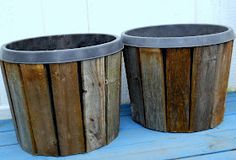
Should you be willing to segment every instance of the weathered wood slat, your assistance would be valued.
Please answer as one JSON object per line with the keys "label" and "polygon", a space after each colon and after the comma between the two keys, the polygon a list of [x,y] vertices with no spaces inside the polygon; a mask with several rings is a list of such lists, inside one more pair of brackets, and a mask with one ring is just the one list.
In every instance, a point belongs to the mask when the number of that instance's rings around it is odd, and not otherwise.
{"label": "weathered wood slat", "polygon": [[52,107],[52,103],[50,97],[50,93],[48,83],[47,73],[46,69],[44,65],[31,65],[21,64],[20,67],[21,69],[25,92],[28,106],[29,106],[29,110],[33,132],[37,149],[37,153],[41,155],[58,155],[57,142],[53,118]]}
{"label": "weathered wood slat", "polygon": [[8,102],[10,109],[11,114],[14,127],[17,139],[20,144],[20,140],[17,124],[16,117],[13,105],[11,96],[9,86],[8,80],[7,79],[5,67],[3,62],[1,61],[0,60],[1,71],[3,79],[6,92],[8,100]]}
{"label": "weathered wood slat", "polygon": [[[154,129],[162,131],[166,131],[166,124],[165,93],[164,72],[163,57],[161,51],[161,49],[141,48],[140,49],[140,58],[142,86],[143,95],[143,99],[145,108],[146,126],[148,128]],[[136,94],[138,93],[134,93],[132,94]]]}
{"label": "weathered wood slat", "polygon": [[214,89],[216,74],[216,63],[217,59],[218,45],[212,45],[214,46],[198,47],[194,48],[193,55],[192,73],[191,90],[191,104],[190,127],[190,131],[197,131],[207,129],[210,127],[210,123],[212,118],[212,111],[214,103],[214,93],[215,89]]}
{"label": "weathered wood slat", "polygon": [[106,135],[107,143],[109,143],[118,135],[119,129],[119,123],[120,125],[119,116],[120,97],[120,93],[121,73],[121,53],[118,53],[113,55],[105,57],[106,69]]}
{"label": "weathered wood slat", "polygon": [[189,122],[190,90],[190,84],[191,56],[190,49],[167,49],[166,58],[166,82],[167,110],[167,121],[168,131],[175,132],[187,132],[189,129]]}
{"label": "weathered wood slat", "polygon": [[145,126],[145,114],[143,100],[142,85],[141,81],[140,64],[139,52],[138,48],[125,46],[124,51],[124,58],[126,70],[126,73],[128,82],[130,99],[131,99],[131,103],[132,119],[137,122],[140,123]]}
{"label": "weathered wood slat", "polygon": [[[236,93],[231,93],[228,97],[226,107],[229,111],[226,115],[222,125],[218,126],[217,128],[202,132],[198,132],[193,134],[168,134],[160,132],[156,132],[150,131],[133,122],[129,116],[126,115],[130,113],[126,108],[128,107],[121,107],[121,112],[125,112],[124,116],[121,115],[121,130],[117,139],[112,144],[88,154],[79,154],[68,157],[58,158],[58,160],[64,159],[69,160],[106,160],[113,159],[111,160],[132,159],[138,160],[149,159],[153,159],[153,157],[158,157],[158,159],[176,159],[182,157],[190,157],[198,155],[204,155],[208,154],[212,155],[219,152],[223,151],[226,157],[220,158],[223,160],[228,158],[226,150],[231,150],[236,148],[236,141],[235,137],[236,133],[236,109],[235,105],[236,99]],[[29,155],[21,150],[18,145],[8,145],[15,141],[15,135],[8,132],[0,132],[0,154],[2,160],[15,159],[25,160],[38,158],[40,159],[54,160],[57,158],[51,157],[37,157]],[[4,130],[6,131],[10,128],[12,128],[11,124],[8,119],[7,121],[0,121],[0,130]],[[6,124],[10,127],[5,128]],[[213,160],[219,160],[214,157]]]}
{"label": "weathered wood slat", "polygon": [[8,63],[5,62],[4,64],[6,72],[6,75],[9,87],[9,91],[11,96],[12,103],[12,105],[10,101],[10,106],[12,107],[13,115],[15,118],[16,122],[21,146],[24,149],[28,152],[33,153],[35,152],[36,148],[35,149],[34,139],[31,128],[30,119],[28,112],[28,108],[24,89],[21,73],[20,69],[18,64],[14,64]]}
{"label": "weathered wood slat", "polygon": [[80,91],[78,75],[78,68],[77,63],[66,63],[64,64],[50,64],[50,69],[52,86],[55,112],[57,124],[58,138],[60,150],[60,155],[68,155],[72,154],[85,152],[85,147],[84,132],[83,125],[82,108],[80,100]]}
{"label": "weathered wood slat", "polygon": [[104,57],[96,59],[81,62],[82,66],[81,65],[83,90],[84,90],[83,95],[83,104],[84,122],[85,128],[86,146],[86,150],[89,151],[93,150],[102,146],[106,144],[106,131],[105,108],[105,62]]}
{"label": "weathered wood slat", "polygon": [[232,53],[233,41],[222,44],[219,45],[217,53],[218,55],[216,65],[216,72],[215,83],[214,98],[214,102],[212,114],[211,128],[215,127],[217,125],[223,120],[225,107],[225,103],[227,88],[229,75],[231,60]]}

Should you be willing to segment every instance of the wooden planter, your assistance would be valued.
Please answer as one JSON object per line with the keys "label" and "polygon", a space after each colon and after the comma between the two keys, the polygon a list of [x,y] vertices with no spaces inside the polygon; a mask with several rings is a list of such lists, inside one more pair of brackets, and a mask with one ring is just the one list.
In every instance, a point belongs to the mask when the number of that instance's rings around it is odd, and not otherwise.
{"label": "wooden planter", "polygon": [[93,34],[79,34],[73,35],[49,36],[18,41],[3,46],[2,51],[2,60],[1,64],[13,118],[17,136],[19,143],[24,150],[32,154],[40,155],[61,156],[87,152],[97,149],[109,143],[118,135],[119,127],[120,84],[121,76],[121,51],[123,46],[120,40],[116,37],[111,35]]}
{"label": "wooden planter", "polygon": [[225,107],[225,102],[232,50],[234,35],[232,30],[228,27],[212,25],[171,25],[147,27],[130,30],[126,32],[122,35],[123,42],[125,43],[124,56],[132,109],[132,119],[147,128],[160,131],[175,132],[191,132],[209,129],[215,127],[223,120]]}

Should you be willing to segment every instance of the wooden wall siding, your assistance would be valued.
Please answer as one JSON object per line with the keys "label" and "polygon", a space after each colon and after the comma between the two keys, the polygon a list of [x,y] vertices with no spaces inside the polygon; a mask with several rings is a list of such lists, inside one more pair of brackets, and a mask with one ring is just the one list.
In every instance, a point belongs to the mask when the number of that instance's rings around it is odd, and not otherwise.
{"label": "wooden wall siding", "polygon": [[109,143],[118,135],[119,129],[120,119],[119,108],[120,104],[120,100],[121,72],[121,53],[119,53],[107,57],[105,58],[106,64],[105,71],[106,69],[106,124],[106,135],[107,143]]}
{"label": "wooden wall siding", "polygon": [[145,126],[145,114],[143,102],[143,97],[142,86],[140,68],[140,63],[139,52],[138,48],[125,46],[124,51],[124,57],[126,72],[129,89],[129,91],[131,102],[132,119],[137,122]]}
{"label": "wooden wall siding", "polygon": [[215,127],[217,125],[223,120],[225,108],[225,104],[227,88],[229,75],[231,61],[232,53],[233,43],[232,41],[225,44],[226,45],[222,44],[220,45],[220,49],[218,51],[218,57],[216,65],[216,76],[215,83],[214,98],[214,102],[212,115],[211,128]]}
{"label": "wooden wall siding", "polygon": [[[173,132],[190,132],[208,129],[216,126],[223,120],[225,99],[229,73],[230,64],[232,53],[232,49],[233,41],[221,44],[201,47],[172,49],[160,49],[125,47],[124,54],[128,83],[133,110],[132,114],[134,120],[140,123],[145,127],[161,131],[165,130],[162,126],[166,126],[166,131]],[[162,121],[162,122],[155,119],[156,114]],[[141,121],[140,117],[144,118],[146,122],[145,124]],[[145,116],[143,116],[143,111],[147,112]],[[162,110],[157,110],[156,106]],[[165,80],[165,84],[163,84],[163,80]],[[163,89],[159,87],[163,85]],[[150,127],[150,121],[152,126]]]}
{"label": "wooden wall siding", "polygon": [[121,51],[110,56],[89,60],[78,62],[58,64],[14,64],[5,62],[1,62],[6,85],[13,116],[18,140],[24,150],[30,153],[38,155],[61,156],[87,152],[97,149],[111,142],[118,135],[119,127],[119,119],[121,68]]}
{"label": "wooden wall siding", "polygon": [[143,99],[145,108],[146,126],[148,128],[153,129],[157,129],[161,131],[165,131],[166,129],[166,124],[165,103],[165,97],[164,76],[164,70],[162,53],[160,49],[151,49],[141,48],[139,49],[140,55],[141,77],[142,83]]}
{"label": "wooden wall siding", "polygon": [[82,108],[80,100],[80,88],[79,84],[80,82],[78,74],[78,68],[77,63],[67,63],[63,64],[50,64],[50,72],[52,85],[54,105],[56,117],[57,126],[58,134],[58,138],[60,149],[60,155],[66,155],[85,152],[85,148],[84,131],[82,112]]}
{"label": "wooden wall siding", "polygon": [[167,113],[167,121],[168,131],[175,132],[187,132],[189,129],[189,116],[190,86],[191,54],[189,49],[185,48],[187,49],[167,49],[166,56],[166,101],[167,107],[166,105]]}

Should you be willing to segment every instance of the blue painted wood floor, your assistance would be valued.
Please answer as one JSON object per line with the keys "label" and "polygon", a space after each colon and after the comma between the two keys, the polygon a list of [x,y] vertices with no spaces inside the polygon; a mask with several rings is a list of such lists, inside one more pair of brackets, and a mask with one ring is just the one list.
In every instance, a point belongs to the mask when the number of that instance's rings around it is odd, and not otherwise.
{"label": "blue painted wood floor", "polygon": [[131,120],[130,113],[130,109],[128,105],[121,106],[121,123],[119,136],[109,145],[87,154],[81,154],[58,158],[53,157],[33,156],[23,151],[18,144],[16,139],[11,120],[0,120],[0,160],[52,160],[56,159],[61,160],[127,160],[137,160],[177,159],[210,160],[208,159],[217,160],[236,160],[236,93],[229,93],[227,97],[225,117],[223,123],[214,129],[193,133],[166,133],[158,132],[146,129],[135,123]]}

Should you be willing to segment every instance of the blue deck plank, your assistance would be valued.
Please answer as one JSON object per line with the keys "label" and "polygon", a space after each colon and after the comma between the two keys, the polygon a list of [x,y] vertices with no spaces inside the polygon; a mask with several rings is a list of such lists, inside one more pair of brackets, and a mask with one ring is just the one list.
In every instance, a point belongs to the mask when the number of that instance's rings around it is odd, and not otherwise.
{"label": "blue deck plank", "polygon": [[12,121],[8,119],[6,120],[0,120],[0,132],[13,131],[14,129],[13,124],[12,126]]}
{"label": "blue deck plank", "polygon": [[130,113],[130,109],[128,105],[121,106],[121,122],[120,131],[118,137],[109,145],[87,154],[82,154],[58,158],[38,156],[32,156],[21,149],[19,145],[17,144],[11,121],[10,120],[0,121],[0,159],[7,160],[15,159],[22,160],[30,160],[34,159],[43,160],[55,160],[53,159],[62,160],[91,160],[89,159],[99,160],[114,159],[112,160],[125,159],[145,160],[152,159],[173,159],[177,158],[198,159],[215,159],[229,159],[236,155],[232,150],[236,149],[236,93],[230,93],[227,97],[225,117],[223,123],[213,129],[194,133],[168,133],[158,132],[146,129],[131,120]]}
{"label": "blue deck plank", "polygon": [[9,145],[16,144],[18,143],[16,137],[15,132],[13,131],[8,131],[6,132],[0,132],[0,140],[1,138],[0,143],[0,147],[1,147]]}
{"label": "blue deck plank", "polygon": [[226,152],[220,152],[212,154],[204,155],[197,156],[193,157],[184,158],[184,160],[235,160],[236,158],[236,151],[228,151]]}

